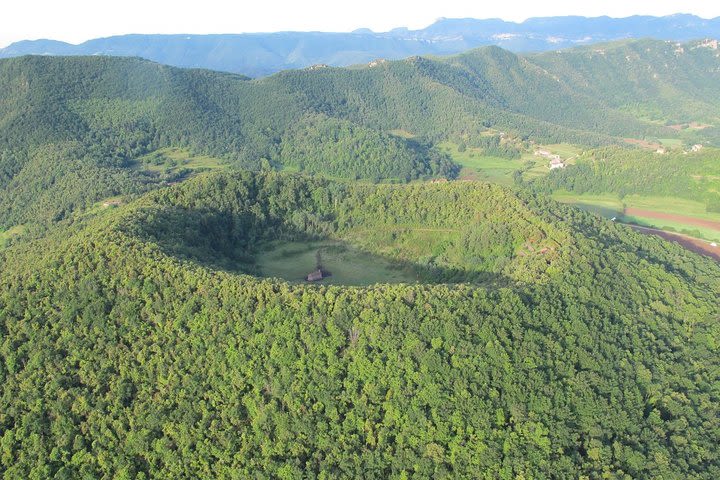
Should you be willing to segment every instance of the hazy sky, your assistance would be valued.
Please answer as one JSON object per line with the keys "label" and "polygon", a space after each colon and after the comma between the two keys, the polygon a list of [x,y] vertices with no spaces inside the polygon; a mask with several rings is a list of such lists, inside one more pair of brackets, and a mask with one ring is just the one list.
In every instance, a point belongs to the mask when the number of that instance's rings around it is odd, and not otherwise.
{"label": "hazy sky", "polygon": [[602,0],[502,0],[369,0],[345,2],[341,0],[191,0],[129,0],[110,2],[99,0],[3,0],[0,10],[0,47],[21,39],[49,38],[76,43],[92,38],[129,33],[232,33],[292,30],[350,31],[364,26],[381,32],[397,27],[423,28],[439,17],[503,18],[507,20],[520,21],[533,16],[573,15],[622,17],[637,14],[666,15],[674,13],[692,13],[705,18],[720,17],[720,0]]}

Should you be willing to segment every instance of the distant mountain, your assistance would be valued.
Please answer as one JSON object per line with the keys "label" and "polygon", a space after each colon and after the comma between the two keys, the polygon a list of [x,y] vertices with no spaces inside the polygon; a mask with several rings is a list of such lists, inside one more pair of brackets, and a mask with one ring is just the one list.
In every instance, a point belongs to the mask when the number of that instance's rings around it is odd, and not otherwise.
{"label": "distant mountain", "polygon": [[666,40],[683,41],[720,36],[720,18],[707,20],[691,15],[679,14],[665,17],[635,16],[618,19],[607,17],[588,18],[575,16],[532,18],[520,23],[508,22],[498,19],[441,19],[423,30],[399,28],[383,33],[375,33],[367,29],[359,29],[350,33],[291,32],[219,35],[126,35],[90,40],[79,45],[49,40],[21,41],[0,50],[0,59],[30,54],[45,55],[92,55],[137,56],[173,66],[211,69],[245,74],[254,77],[265,76],[284,69],[302,68],[316,64],[343,66],[369,62],[377,58],[398,59],[414,55],[459,53],[478,46],[497,45],[515,52],[545,51],[620,39],[649,37]]}

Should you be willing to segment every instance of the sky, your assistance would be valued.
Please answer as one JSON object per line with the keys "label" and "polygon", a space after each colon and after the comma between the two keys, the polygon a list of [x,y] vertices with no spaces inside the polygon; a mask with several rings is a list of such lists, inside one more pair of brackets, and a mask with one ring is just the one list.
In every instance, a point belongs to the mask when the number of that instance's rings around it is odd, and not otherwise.
{"label": "sky", "polygon": [[720,0],[602,0],[506,0],[502,1],[472,0],[365,0],[353,2],[334,0],[173,0],[128,0],[109,2],[94,0],[3,0],[0,10],[0,48],[18,40],[47,38],[77,43],[93,38],[132,33],[192,33],[196,34],[286,31],[328,31],[345,32],[364,27],[377,31],[387,31],[395,27],[424,28],[439,18],[500,18],[517,22],[536,16],[572,15],[624,17],[635,14],[666,15],[677,13],[691,13],[704,18],[720,17]]}

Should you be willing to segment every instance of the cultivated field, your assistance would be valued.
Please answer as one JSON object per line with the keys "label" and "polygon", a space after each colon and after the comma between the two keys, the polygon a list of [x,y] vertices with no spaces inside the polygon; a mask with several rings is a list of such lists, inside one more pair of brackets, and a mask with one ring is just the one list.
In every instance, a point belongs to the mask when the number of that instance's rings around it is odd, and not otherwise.
{"label": "cultivated field", "polygon": [[556,192],[552,197],[558,201],[573,205],[607,218],[615,217],[617,221],[634,224],[651,228],[680,233],[713,242],[720,242],[720,214],[707,212],[704,203],[672,197],[657,197],[651,196],[629,195],[621,199],[615,194],[592,195],[584,194],[580,195],[563,192]]}

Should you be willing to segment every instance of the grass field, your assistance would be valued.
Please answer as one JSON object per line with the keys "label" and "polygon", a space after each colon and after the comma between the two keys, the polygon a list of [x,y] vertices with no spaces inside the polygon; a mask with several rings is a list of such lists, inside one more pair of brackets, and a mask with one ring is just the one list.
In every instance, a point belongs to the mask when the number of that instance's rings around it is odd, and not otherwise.
{"label": "grass field", "polygon": [[307,275],[316,269],[316,253],[320,250],[323,268],[332,274],[318,283],[324,284],[365,286],[377,283],[413,283],[418,280],[411,268],[400,268],[383,258],[359,250],[344,243],[333,241],[310,241],[306,242],[281,242],[272,244],[255,258],[262,276],[282,278],[291,282],[304,282]]}
{"label": "grass field", "polygon": [[622,217],[622,221],[626,223],[630,223],[659,229],[674,232],[682,233],[694,237],[716,242],[720,242],[720,231],[714,229],[706,228],[678,221],[666,220],[660,220],[655,218],[635,215],[627,215]]}
{"label": "grass field", "polygon": [[25,230],[25,225],[18,225],[8,229],[4,231],[0,231],[0,250],[5,248],[10,240],[14,237],[21,235]]}
{"label": "grass field", "polygon": [[571,164],[574,163],[572,159],[582,153],[582,148],[566,143],[556,144],[545,145],[538,147],[547,150],[554,154],[560,155],[562,159]]}
{"label": "grass field", "polygon": [[221,159],[205,155],[194,155],[189,150],[169,147],[157,150],[138,159],[137,162],[138,167],[147,170],[165,174],[172,174],[184,169],[197,172],[202,171],[216,169],[225,167],[225,162]]}
{"label": "grass field", "polygon": [[93,204],[93,206],[83,211],[77,212],[75,214],[78,218],[87,217],[110,211],[126,203],[128,199],[122,196],[114,196],[112,197],[108,197]]}
{"label": "grass field", "polygon": [[439,145],[441,149],[450,155],[454,162],[462,166],[460,180],[483,180],[506,185],[514,183],[513,174],[517,171],[523,171],[523,176],[529,178],[547,175],[550,171],[548,167],[549,159],[533,154],[535,149],[543,149],[558,155],[568,164],[574,164],[574,158],[581,153],[581,148],[568,144],[558,144],[538,146],[530,152],[525,152],[519,159],[513,159],[484,155],[480,149],[469,148],[461,152],[456,144],[449,142],[444,142]]}
{"label": "grass field", "polygon": [[627,195],[624,199],[624,203],[628,207],[657,211],[689,216],[702,219],[715,220],[720,220],[720,214],[714,213],[707,213],[705,203],[674,197],[661,197],[633,195]]}
{"label": "grass field", "polygon": [[409,139],[415,138],[415,135],[410,132],[406,130],[400,129],[393,129],[395,130],[390,130],[388,133],[395,136],[402,138]]}
{"label": "grass field", "polygon": [[683,144],[682,140],[677,138],[660,138],[659,141],[664,147],[674,149],[678,149],[682,148]]}
{"label": "grass field", "polygon": [[562,203],[570,204],[585,210],[607,218],[621,217],[624,210],[624,203],[615,194],[595,195],[585,194],[581,195],[565,192],[557,192],[552,195],[553,199]]}
{"label": "grass field", "polygon": [[459,179],[466,180],[483,180],[496,183],[507,184],[513,183],[512,175],[514,171],[522,169],[525,162],[521,159],[510,159],[484,155],[480,150],[472,148],[468,148],[464,151],[459,151],[457,145],[449,142],[445,142],[439,145],[442,150],[450,155],[453,161],[462,166]]}
{"label": "grass field", "polygon": [[[720,230],[701,225],[697,225],[698,221],[720,222],[720,214],[712,213],[707,213],[704,203],[673,197],[664,197],[629,195],[621,199],[616,194],[592,195],[584,194],[580,195],[564,192],[555,192],[552,197],[558,201],[573,205],[607,218],[616,217],[618,221],[654,228],[682,233],[711,241],[720,241]],[[673,215],[680,217],[675,219],[661,218],[656,218],[652,215],[629,215],[624,212],[628,208]]]}

